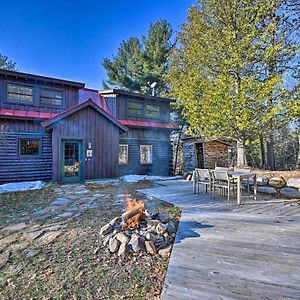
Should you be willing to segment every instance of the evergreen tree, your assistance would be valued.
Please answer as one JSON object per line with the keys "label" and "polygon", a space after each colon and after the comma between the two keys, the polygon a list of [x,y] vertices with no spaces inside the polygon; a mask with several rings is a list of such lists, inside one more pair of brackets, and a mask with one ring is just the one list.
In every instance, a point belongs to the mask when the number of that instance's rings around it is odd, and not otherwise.
{"label": "evergreen tree", "polygon": [[106,69],[108,80],[102,83],[106,89],[107,88],[113,87],[125,89],[131,91],[140,92],[148,94],[152,93],[152,89],[150,85],[154,82],[156,82],[155,91],[156,96],[167,89],[164,76],[168,68],[168,57],[173,46],[170,41],[172,34],[172,26],[165,20],[160,20],[155,23],[150,25],[147,36],[144,36],[140,39],[131,37],[127,40],[122,42],[119,48],[116,56],[111,59],[105,58],[102,62],[103,67]]}
{"label": "evergreen tree", "polygon": [[[284,45],[278,42],[275,49],[268,41],[270,38],[269,33],[274,25],[273,19],[270,19],[270,13],[276,5],[276,0],[230,0],[226,1],[208,0],[199,0],[198,5],[190,9],[187,22],[183,27],[179,37],[179,46],[172,59],[170,71],[167,77],[170,83],[172,95],[179,99],[178,104],[183,107],[183,113],[189,124],[192,133],[211,138],[231,138],[237,142],[237,165],[247,165],[245,147],[250,140],[264,129],[261,127],[280,113],[283,88],[283,75],[275,72],[264,73],[264,64],[281,49]],[[272,103],[271,109],[267,99],[276,91],[276,102]]]}
{"label": "evergreen tree", "polygon": [[17,70],[15,62],[14,62],[7,57],[8,56],[2,55],[0,52],[0,69],[8,70],[12,71],[16,71]]}

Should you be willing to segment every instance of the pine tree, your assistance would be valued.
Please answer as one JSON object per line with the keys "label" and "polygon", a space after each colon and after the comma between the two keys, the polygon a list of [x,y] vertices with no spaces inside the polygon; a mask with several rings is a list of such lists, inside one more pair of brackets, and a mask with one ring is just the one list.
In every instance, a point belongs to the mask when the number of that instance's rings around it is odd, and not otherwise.
{"label": "pine tree", "polygon": [[16,63],[9,59],[7,56],[3,55],[0,52],[0,69],[8,70],[12,71],[16,71],[17,70],[16,65]]}
{"label": "pine tree", "polygon": [[167,88],[164,78],[164,76],[168,68],[168,60],[170,52],[173,46],[171,42],[172,28],[170,24],[165,20],[160,20],[155,23],[150,25],[147,36],[142,36],[142,39],[132,37],[127,40],[122,42],[119,48],[116,56],[111,59],[105,58],[102,63],[103,67],[106,69],[108,80],[103,83],[104,87],[115,87],[125,89],[131,91],[141,92],[149,95],[152,91],[151,84],[156,81],[155,91],[157,95],[166,90]]}

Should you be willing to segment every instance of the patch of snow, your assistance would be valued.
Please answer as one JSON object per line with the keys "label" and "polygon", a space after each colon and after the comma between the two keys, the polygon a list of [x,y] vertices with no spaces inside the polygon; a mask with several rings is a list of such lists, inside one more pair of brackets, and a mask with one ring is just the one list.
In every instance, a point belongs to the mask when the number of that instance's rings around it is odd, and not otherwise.
{"label": "patch of snow", "polygon": [[182,176],[157,176],[139,175],[127,175],[120,177],[120,181],[127,182],[136,182],[146,180],[156,181],[171,180],[182,179]]}
{"label": "patch of snow", "polygon": [[44,185],[45,183],[42,181],[33,181],[29,182],[21,182],[9,183],[0,185],[0,193],[13,192],[21,191],[32,190],[41,189]]}

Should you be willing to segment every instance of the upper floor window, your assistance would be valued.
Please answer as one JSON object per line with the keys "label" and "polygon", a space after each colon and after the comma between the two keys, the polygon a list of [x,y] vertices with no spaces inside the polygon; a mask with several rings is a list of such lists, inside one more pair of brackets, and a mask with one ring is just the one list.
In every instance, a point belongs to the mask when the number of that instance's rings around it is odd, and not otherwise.
{"label": "upper floor window", "polygon": [[128,108],[127,113],[128,111],[128,116],[138,117],[142,117],[143,115],[143,103],[132,101],[128,101]]}
{"label": "upper floor window", "polygon": [[38,156],[40,153],[40,139],[30,138],[20,138],[19,141],[19,155],[22,156]]}
{"label": "upper floor window", "polygon": [[145,107],[146,108],[145,111],[145,116],[149,118],[160,118],[160,106],[157,104],[146,104]]}
{"label": "upper floor window", "polygon": [[139,117],[141,118],[146,117],[144,118],[159,119],[160,117],[161,112],[160,109],[160,105],[158,104],[149,104],[140,102],[132,101],[129,100],[128,103],[127,111],[127,115],[133,117]]}
{"label": "upper floor window", "polygon": [[41,89],[41,94],[40,103],[46,105],[61,106],[63,102],[63,91],[59,90]]}
{"label": "upper floor window", "polygon": [[23,85],[15,84],[7,84],[7,101],[14,102],[20,102],[33,103],[33,87]]}

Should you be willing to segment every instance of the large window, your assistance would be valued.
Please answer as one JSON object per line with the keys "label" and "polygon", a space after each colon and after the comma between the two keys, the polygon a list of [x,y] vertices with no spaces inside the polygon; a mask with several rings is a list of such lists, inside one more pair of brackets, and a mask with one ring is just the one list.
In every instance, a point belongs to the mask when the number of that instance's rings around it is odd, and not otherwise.
{"label": "large window", "polygon": [[12,102],[20,102],[33,103],[33,87],[23,85],[15,84],[7,84],[7,101]]}
{"label": "large window", "polygon": [[128,164],[128,145],[119,145],[119,164],[122,165]]}
{"label": "large window", "polygon": [[63,91],[61,90],[55,90],[45,89],[41,89],[41,98],[40,100],[41,104],[55,106],[61,106],[63,102]]}
{"label": "large window", "polygon": [[143,103],[131,101],[128,101],[128,116],[139,117],[143,117]]}
{"label": "large window", "polygon": [[140,145],[140,163],[143,164],[152,164],[152,158],[153,154],[152,149],[152,145]]}
{"label": "large window", "polygon": [[145,111],[145,116],[148,118],[152,118],[156,119],[160,118],[160,106],[157,104],[146,104],[145,107],[146,108]]}
{"label": "large window", "polygon": [[161,113],[159,104],[149,104],[130,100],[128,101],[127,114],[128,116],[135,117],[144,118],[142,117],[154,119],[159,119]]}
{"label": "large window", "polygon": [[22,156],[38,156],[40,153],[40,139],[32,138],[20,138],[19,141],[19,155]]}

